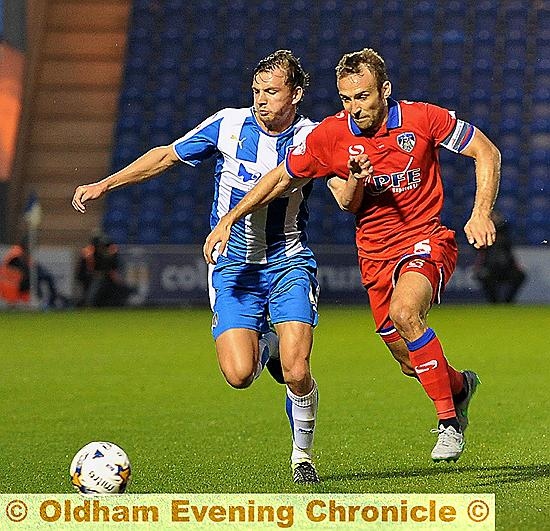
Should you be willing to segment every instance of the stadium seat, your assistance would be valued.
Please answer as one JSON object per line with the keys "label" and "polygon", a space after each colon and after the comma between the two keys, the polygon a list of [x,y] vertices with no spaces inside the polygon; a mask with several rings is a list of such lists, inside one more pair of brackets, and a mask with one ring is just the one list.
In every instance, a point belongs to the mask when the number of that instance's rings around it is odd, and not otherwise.
{"label": "stadium seat", "polygon": [[107,194],[105,202],[107,212],[111,210],[120,211],[125,212],[129,214],[131,212],[133,204],[132,190],[129,188],[120,188],[122,189],[115,190]]}
{"label": "stadium seat", "polygon": [[547,165],[543,164],[533,164],[530,169],[528,173],[529,190],[538,194],[550,193],[550,182],[549,177],[550,171]]}
{"label": "stadium seat", "polygon": [[135,242],[139,244],[145,245],[154,244],[158,244],[162,243],[162,230],[160,226],[148,225],[138,227],[135,237]]}
{"label": "stadium seat", "polygon": [[488,107],[491,103],[493,92],[490,86],[477,86],[471,90],[470,96],[470,100],[472,104],[478,107],[481,105]]}
{"label": "stadium seat", "polygon": [[547,168],[550,163],[550,152],[548,148],[535,148],[530,151],[529,155],[530,165],[547,165]]}
{"label": "stadium seat", "polygon": [[[383,4],[384,15],[388,15],[391,14],[400,17],[403,15],[405,6],[404,3],[398,0],[386,0]],[[363,2],[365,8],[369,5],[367,2]]]}
{"label": "stadium seat", "polygon": [[104,233],[108,236],[110,240],[117,244],[126,244],[130,243],[130,231],[128,226],[120,225],[121,224],[111,225],[104,222],[102,229],[103,233]]}
{"label": "stadium seat", "polygon": [[103,222],[105,225],[112,226],[119,225],[128,228],[132,220],[132,212],[131,208],[126,209],[122,208],[111,208],[106,210],[103,216]]}
{"label": "stadium seat", "polygon": [[[503,164],[517,164],[524,154],[524,150],[519,135],[509,134],[501,135],[501,141],[499,141],[499,146],[502,156]],[[519,131],[519,127],[518,129],[515,131]]]}
{"label": "stadium seat", "polygon": [[178,226],[172,227],[168,234],[168,242],[171,244],[194,244],[194,232],[192,226],[186,223]]}
{"label": "stadium seat", "polygon": [[547,223],[530,225],[525,229],[526,233],[526,239],[528,244],[533,245],[547,245],[549,240],[548,236],[549,236],[548,228]]}
{"label": "stadium seat", "polygon": [[512,195],[500,194],[496,204],[496,210],[502,213],[507,222],[509,222],[510,226],[515,226],[518,221],[518,211],[520,206],[516,197]]}

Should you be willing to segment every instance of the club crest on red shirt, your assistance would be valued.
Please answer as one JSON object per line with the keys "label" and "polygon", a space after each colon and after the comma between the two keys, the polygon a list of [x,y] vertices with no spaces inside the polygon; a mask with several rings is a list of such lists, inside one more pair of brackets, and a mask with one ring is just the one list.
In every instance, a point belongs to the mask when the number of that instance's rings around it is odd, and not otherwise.
{"label": "club crest on red shirt", "polygon": [[396,139],[398,144],[400,148],[409,153],[413,150],[416,142],[416,138],[414,133],[410,132],[406,132],[399,135]]}

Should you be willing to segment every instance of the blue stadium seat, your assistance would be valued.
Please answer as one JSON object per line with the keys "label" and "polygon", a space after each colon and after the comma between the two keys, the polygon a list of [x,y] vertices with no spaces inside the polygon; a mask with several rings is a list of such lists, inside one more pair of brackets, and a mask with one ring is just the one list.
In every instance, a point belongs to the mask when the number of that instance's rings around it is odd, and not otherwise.
{"label": "blue stadium seat", "polygon": [[530,165],[550,165],[550,150],[547,148],[537,148],[530,150],[529,155]]}
{"label": "blue stadium seat", "polygon": [[500,136],[498,144],[502,155],[503,163],[517,163],[524,153],[523,143],[518,130],[518,134],[508,134]]}
{"label": "blue stadium seat", "polygon": [[118,225],[128,228],[132,220],[132,212],[130,209],[126,210],[122,209],[114,209],[112,208],[104,212],[103,223],[109,226],[113,226]]}
{"label": "blue stadium seat", "polygon": [[528,174],[529,180],[529,187],[530,191],[540,194],[546,193],[546,194],[550,193],[550,168],[545,164],[531,164]]}
{"label": "blue stadium seat", "polygon": [[494,64],[495,47],[495,41],[489,40],[483,40],[483,36],[480,35],[480,42],[474,48],[472,52],[473,62],[474,67],[480,64],[480,61],[486,61],[481,64],[484,69],[492,68]]}
{"label": "blue stadium seat", "polygon": [[[193,213],[195,205],[195,200],[192,193],[181,191],[174,196],[171,202],[172,211],[183,211],[187,213]],[[190,179],[182,179],[181,182],[190,182]]]}
{"label": "blue stadium seat", "polygon": [[155,195],[160,197],[162,195],[164,180],[162,176],[149,179],[142,182],[137,185],[137,193],[142,197]]}
{"label": "blue stadium seat", "polygon": [[160,226],[148,225],[139,226],[135,236],[135,242],[139,244],[145,245],[154,244],[158,244],[162,242],[162,230]]}
{"label": "blue stadium seat", "polygon": [[536,45],[537,49],[542,51],[544,48],[550,46],[550,16],[547,20],[545,27],[543,22],[542,17],[537,17],[539,24],[538,30],[536,36]]}
{"label": "blue stadium seat", "polygon": [[176,209],[171,212],[169,216],[169,225],[172,227],[177,227],[186,225],[191,227],[193,223],[195,218],[195,214],[194,209]]}
{"label": "blue stadium seat", "polygon": [[333,115],[337,113],[341,107],[336,98],[332,101],[320,102],[316,102],[312,105],[310,114],[311,118],[317,120],[321,120],[329,116]]}
{"label": "blue stadium seat", "polygon": [[520,117],[512,116],[501,115],[500,121],[498,125],[499,133],[503,135],[513,133],[520,134],[522,127],[522,121]]}
{"label": "blue stadium seat", "polygon": [[[146,191],[143,190],[144,186],[142,185],[140,188],[140,194],[139,199],[138,210],[146,210],[157,213],[155,215],[162,216],[165,209],[165,200],[164,195],[158,192]],[[157,177],[149,180],[144,183],[155,181],[160,181],[161,177]]]}
{"label": "blue stadium seat", "polygon": [[534,88],[532,95],[534,104],[544,104],[550,101],[550,86],[543,86],[539,85]]}
{"label": "blue stadium seat", "polygon": [[518,212],[520,204],[515,196],[511,195],[500,194],[496,204],[496,210],[500,211],[503,215],[507,222],[509,222],[511,226],[516,226],[518,219]]}
{"label": "blue stadium seat", "polygon": [[[170,17],[180,15],[184,12],[187,2],[186,0],[163,0],[163,6],[166,14]],[[231,3],[236,3],[235,1]]]}
{"label": "blue stadium seat", "polygon": [[547,245],[549,240],[549,231],[546,222],[541,224],[534,224],[526,226],[526,235],[527,243],[531,245]]}
{"label": "blue stadium seat", "polygon": [[470,94],[470,100],[473,105],[479,105],[488,106],[490,105],[493,93],[491,87],[492,86],[479,86],[474,88],[473,88]]}
{"label": "blue stadium seat", "polygon": [[120,188],[122,189],[115,190],[111,192],[107,195],[105,203],[106,205],[106,211],[110,211],[112,210],[126,212],[129,216],[131,212],[133,204],[132,189],[128,188]]}
{"label": "blue stadium seat", "polygon": [[[403,15],[405,6],[404,3],[398,0],[386,0],[383,4],[383,9],[386,16],[391,14],[400,17]],[[368,6],[368,2],[364,2],[365,8]]]}
{"label": "blue stadium seat", "polygon": [[550,129],[549,118],[548,116],[540,115],[534,115],[531,119],[529,126],[531,133],[535,134],[539,134],[550,133]]}
{"label": "blue stadium seat", "polygon": [[189,244],[193,244],[195,240],[194,229],[188,224],[181,225],[172,227],[168,233],[168,240],[170,244],[178,244],[182,245]]}
{"label": "blue stadium seat", "polygon": [[550,199],[547,193],[547,197],[540,196],[531,198],[529,208],[527,212],[526,223],[526,229],[528,242],[534,245],[549,241],[550,237],[550,230],[548,222],[550,215]]}
{"label": "blue stadium seat", "polygon": [[543,56],[544,57],[537,57],[535,63],[534,62],[535,71],[535,75],[537,76],[544,75],[548,75],[550,72],[550,59]]}
{"label": "blue stadium seat", "polygon": [[103,223],[103,231],[111,240],[117,244],[126,244],[130,243],[130,230],[128,226],[117,225],[111,225],[107,223]]}

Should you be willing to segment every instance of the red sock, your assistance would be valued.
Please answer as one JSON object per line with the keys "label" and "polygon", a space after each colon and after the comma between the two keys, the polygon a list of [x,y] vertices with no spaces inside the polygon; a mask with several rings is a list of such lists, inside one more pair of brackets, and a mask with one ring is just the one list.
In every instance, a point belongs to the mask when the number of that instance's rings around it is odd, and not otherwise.
{"label": "red sock", "polygon": [[458,395],[462,390],[464,386],[464,379],[463,374],[455,369],[448,363],[448,372],[452,394],[454,396]]}
{"label": "red sock", "polygon": [[453,418],[456,414],[452,396],[451,383],[453,379],[456,386],[457,380],[456,374],[451,377],[451,371],[458,372],[449,366],[443,352],[441,344],[432,329],[428,328],[420,338],[412,342],[407,343],[409,350],[411,363],[414,367],[421,384],[428,395],[434,403],[439,420]]}

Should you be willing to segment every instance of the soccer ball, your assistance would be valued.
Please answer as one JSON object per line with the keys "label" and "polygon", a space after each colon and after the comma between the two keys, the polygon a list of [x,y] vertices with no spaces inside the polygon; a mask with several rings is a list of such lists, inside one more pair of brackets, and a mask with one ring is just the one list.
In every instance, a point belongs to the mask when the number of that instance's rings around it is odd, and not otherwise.
{"label": "soccer ball", "polygon": [[85,495],[106,494],[119,494],[124,492],[130,480],[131,474],[130,462],[126,453],[118,446],[109,442],[90,442],[78,451],[71,462],[70,469],[71,482],[75,489]]}

